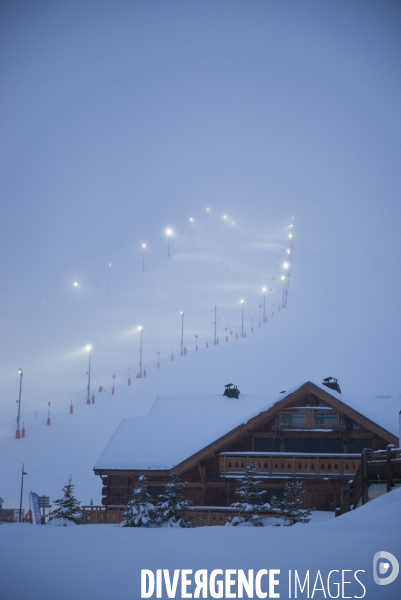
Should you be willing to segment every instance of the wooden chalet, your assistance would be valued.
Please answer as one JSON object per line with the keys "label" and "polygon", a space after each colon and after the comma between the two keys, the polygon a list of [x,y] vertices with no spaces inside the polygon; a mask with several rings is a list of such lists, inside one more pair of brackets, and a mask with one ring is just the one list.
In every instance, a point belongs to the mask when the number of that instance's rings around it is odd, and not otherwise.
{"label": "wooden chalet", "polygon": [[[361,453],[366,447],[372,451],[383,450],[390,444],[398,445],[398,412],[393,405],[394,423],[386,430],[385,425],[393,423],[393,418],[379,406],[374,407],[380,423],[360,412],[361,402],[356,409],[351,401],[346,403],[338,392],[309,381],[290,392],[283,392],[278,400],[272,401],[265,395],[240,395],[238,399],[219,396],[185,396],[159,397],[147,416],[123,420],[93,470],[102,480],[102,503],[105,508],[121,508],[127,503],[140,475],[145,473],[149,481],[149,490],[157,498],[174,467],[181,479],[187,481],[186,495],[197,507],[228,507],[237,500],[235,491],[249,461],[253,462],[260,476],[260,488],[266,490],[266,502],[273,493],[280,497],[287,480],[301,480],[306,492],[303,498],[304,506],[332,512],[341,505],[347,492],[349,481],[353,479],[361,462]],[[372,414],[371,403],[366,402],[367,414]]]}

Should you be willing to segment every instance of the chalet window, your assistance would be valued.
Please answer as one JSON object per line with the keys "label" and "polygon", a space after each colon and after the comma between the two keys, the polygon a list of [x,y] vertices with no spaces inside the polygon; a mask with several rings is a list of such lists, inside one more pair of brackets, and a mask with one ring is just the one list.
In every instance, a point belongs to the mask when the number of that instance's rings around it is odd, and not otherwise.
{"label": "chalet window", "polygon": [[281,415],[281,425],[297,426],[301,427],[304,426],[305,422],[305,414],[303,413],[296,412],[292,413],[288,413],[284,412]]}
{"label": "chalet window", "polygon": [[291,438],[289,437],[284,439],[284,452],[304,452],[320,454],[321,453],[342,453],[343,451],[342,438],[307,437],[301,438]]}
{"label": "chalet window", "polygon": [[254,437],[254,452],[280,452],[280,439],[276,437],[277,438],[259,437]]}
{"label": "chalet window", "polygon": [[338,413],[334,412],[324,411],[326,412],[315,412],[314,417],[314,426],[323,426],[328,427],[326,426],[338,427]]}
{"label": "chalet window", "polygon": [[355,438],[353,439],[351,438],[347,440],[347,452],[351,454],[361,453],[362,452],[364,448],[372,448],[372,439],[370,438]]}
{"label": "chalet window", "polygon": [[352,421],[349,421],[347,427],[347,429],[355,431],[361,431],[362,429],[362,428]]}
{"label": "chalet window", "polygon": [[149,485],[148,487],[148,491],[151,496],[156,500],[158,497],[163,491],[163,486],[155,486]]}

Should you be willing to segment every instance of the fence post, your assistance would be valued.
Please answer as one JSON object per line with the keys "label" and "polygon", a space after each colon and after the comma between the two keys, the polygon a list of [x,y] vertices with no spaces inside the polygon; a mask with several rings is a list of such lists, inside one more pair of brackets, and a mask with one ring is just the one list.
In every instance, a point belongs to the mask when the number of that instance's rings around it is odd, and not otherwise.
{"label": "fence post", "polygon": [[368,469],[367,460],[368,454],[372,450],[364,448],[362,452],[362,505],[368,503]]}
{"label": "fence post", "polygon": [[395,448],[396,447],[392,444],[388,444],[386,448],[386,475],[387,489],[387,493],[391,491],[392,486],[391,481],[391,453],[393,448]]}
{"label": "fence post", "polygon": [[348,511],[351,511],[351,507],[352,505],[354,509],[355,507],[353,501],[353,480],[349,480],[351,481],[348,481]]}

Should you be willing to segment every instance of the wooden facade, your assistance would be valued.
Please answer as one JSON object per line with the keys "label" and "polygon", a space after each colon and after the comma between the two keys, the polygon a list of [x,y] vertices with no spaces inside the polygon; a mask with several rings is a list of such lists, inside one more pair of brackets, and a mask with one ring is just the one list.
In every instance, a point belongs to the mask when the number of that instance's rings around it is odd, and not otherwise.
{"label": "wooden facade", "polygon": [[[249,461],[254,464],[260,476],[260,489],[266,490],[266,502],[272,493],[280,497],[288,479],[302,480],[304,487],[303,506],[332,511],[341,506],[348,490],[348,483],[357,473],[364,448],[368,448],[372,451],[385,450],[388,444],[398,445],[398,438],[333,396],[312,383],[308,382],[273,406],[186,459],[175,467],[181,479],[188,482],[185,493],[195,506],[206,507],[227,507],[238,500],[235,493]],[[100,476],[103,482],[102,495],[102,506],[123,507],[130,498],[139,476],[145,471],[104,469],[95,469],[95,474]],[[170,471],[147,469],[146,473],[150,491],[156,498],[164,485],[169,479]]]}

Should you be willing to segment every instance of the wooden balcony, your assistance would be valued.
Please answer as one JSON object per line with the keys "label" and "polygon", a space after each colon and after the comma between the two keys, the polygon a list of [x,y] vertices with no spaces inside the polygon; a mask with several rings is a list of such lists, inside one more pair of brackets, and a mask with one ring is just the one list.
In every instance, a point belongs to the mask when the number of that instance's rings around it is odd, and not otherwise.
{"label": "wooden balcony", "polygon": [[[225,526],[228,517],[233,517],[239,514],[239,510],[228,507],[214,507],[202,506],[200,507],[192,507],[188,512],[189,516],[192,516],[194,525],[195,527],[210,526]],[[265,517],[271,517],[276,519],[281,515],[276,512],[257,511],[259,515]]]}
{"label": "wooden balcony", "polygon": [[378,494],[370,493],[369,487],[374,486],[382,485],[387,493],[391,491],[393,487],[401,486],[401,448],[396,448],[390,443],[385,450],[372,451],[367,448],[362,452],[360,466],[356,474],[348,484],[348,490],[340,507],[336,508],[336,516],[337,516],[354,509],[374,498]]}
{"label": "wooden balcony", "polygon": [[[199,506],[190,508],[188,515],[193,518],[194,527],[213,526],[223,526],[227,523],[227,518],[235,516],[239,514],[239,510],[229,507]],[[104,506],[95,505],[97,506],[89,505],[91,506],[82,506],[82,524],[119,524],[122,520],[122,516],[124,511],[124,507],[116,506],[108,506],[107,512]],[[263,516],[275,518],[279,517],[278,513],[261,511],[259,514]]]}
{"label": "wooden balcony", "polygon": [[82,510],[82,524],[113,524],[118,525],[122,520],[122,516],[124,511],[124,507],[118,506],[110,506],[106,509],[104,506],[94,505],[87,505],[85,506],[81,506]]}
{"label": "wooden balcony", "polygon": [[277,452],[255,452],[243,453],[220,453],[220,473],[222,477],[239,477],[245,473],[248,463],[252,462],[255,468],[262,478],[267,477],[285,477],[317,479],[354,477],[361,462],[361,454],[324,454]]}

